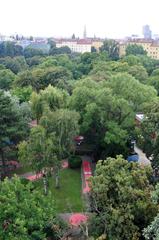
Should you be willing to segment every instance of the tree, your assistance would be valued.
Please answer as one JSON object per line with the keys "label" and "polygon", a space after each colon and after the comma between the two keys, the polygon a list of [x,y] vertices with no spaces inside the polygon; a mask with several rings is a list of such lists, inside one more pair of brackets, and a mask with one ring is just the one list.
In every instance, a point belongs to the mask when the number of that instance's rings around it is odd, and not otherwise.
{"label": "tree", "polygon": [[16,87],[18,88],[13,88],[11,92],[14,96],[18,97],[18,98],[21,104],[23,102],[28,102],[30,99],[31,95],[33,91],[31,86],[29,86],[27,87],[20,88]]}
{"label": "tree", "polygon": [[[43,127],[39,125],[31,129],[31,132],[28,141],[24,141],[20,143],[18,147],[19,149],[19,159],[23,164],[27,166],[30,165],[35,172],[39,173],[44,171],[46,175],[47,173],[51,172],[51,168],[56,168],[58,164],[57,155],[58,148],[57,150],[57,144],[58,144],[56,139],[54,133],[53,133],[48,136],[46,131]],[[44,192],[45,190],[45,185],[44,187]]]}
{"label": "tree", "polygon": [[[157,215],[148,227],[144,229],[144,235],[145,239],[149,240],[150,239],[154,240],[158,240],[159,236],[159,212]],[[159,203],[159,185],[158,183],[155,187],[155,191],[153,192],[152,197],[153,200],[156,205]]]}
{"label": "tree", "polygon": [[27,69],[27,65],[24,57],[23,56],[20,56],[16,57],[13,58],[9,57],[2,58],[0,59],[0,63],[4,65],[5,67],[9,69],[14,73],[16,74]]}
{"label": "tree", "polygon": [[114,40],[105,40],[103,43],[103,44],[100,49],[100,52],[104,52],[108,53],[109,58],[112,60],[118,60],[119,58],[119,48],[118,43]]}
{"label": "tree", "polygon": [[26,71],[18,74],[16,79],[15,82],[15,86],[19,87],[23,87],[32,86],[34,90],[38,91],[45,88],[50,84],[57,87],[65,89],[67,89],[68,81],[72,79],[72,75],[70,71],[63,67],[57,66],[48,67],[44,66],[43,67],[39,65],[39,67],[35,68],[36,69]]}
{"label": "tree", "polygon": [[36,56],[43,56],[44,54],[42,50],[40,49],[36,49],[29,46],[24,49],[24,54],[25,58],[30,58]]}
{"label": "tree", "polygon": [[133,44],[129,44],[126,48],[126,55],[132,55],[130,54],[135,55],[146,55],[147,53],[143,48],[141,45]]}
{"label": "tree", "polygon": [[113,93],[118,95],[118,96],[122,97],[128,101],[132,107],[135,112],[142,112],[143,110],[143,106],[147,101],[147,103],[153,101],[157,96],[155,89],[151,87],[141,83],[137,80],[128,74],[126,73],[119,73],[111,77],[110,82],[107,82],[109,88],[110,87],[112,89]]}
{"label": "tree", "polygon": [[13,83],[15,79],[15,75],[12,71],[8,69],[3,69],[5,70],[0,70],[0,89],[9,90],[11,88],[12,84]]}
{"label": "tree", "polygon": [[130,74],[138,80],[143,83],[147,83],[148,75],[148,74],[145,68],[141,65],[134,65],[130,67],[128,71],[129,75]]}
{"label": "tree", "polygon": [[134,122],[134,115],[132,108],[129,104],[128,101],[123,98],[119,98],[115,95],[113,95],[111,89],[107,87],[105,83],[101,84],[96,82],[89,79],[84,79],[80,81],[79,80],[73,91],[73,93],[70,99],[70,108],[75,110],[80,113],[81,117],[80,121],[81,129],[82,134],[85,134],[90,141],[96,145],[97,150],[101,155],[104,150],[104,155],[113,156],[120,153],[126,152],[126,143],[129,133],[133,130]]}
{"label": "tree", "polygon": [[[37,239],[42,240],[47,238],[45,237],[50,237],[50,239],[59,239],[63,232],[63,230],[58,220],[55,215],[55,205],[53,200],[50,194],[46,197],[30,183],[26,185],[22,184],[21,180],[17,177],[13,177],[11,181],[7,179],[0,183],[0,233],[1,239],[6,240],[16,240],[20,239],[27,240],[33,240]],[[47,230],[51,233],[49,235]]]}
{"label": "tree", "polygon": [[118,239],[119,240],[142,239],[142,232],[144,227],[148,225],[156,214],[157,207],[155,205],[151,200],[151,191],[152,187],[149,183],[149,179],[152,173],[151,167],[142,168],[136,163],[128,163],[128,161],[124,160],[122,156],[117,156],[116,159],[112,158],[107,158],[109,159],[103,161],[99,161],[96,167],[96,171],[95,176],[91,178],[90,183],[91,188],[92,210],[95,213],[90,232],[92,235],[99,236],[104,233],[105,233],[108,239],[114,240]]}
{"label": "tree", "polygon": [[157,91],[159,97],[159,75],[157,76],[150,76],[147,81],[147,85],[148,83],[149,85],[154,87]]}
{"label": "tree", "polygon": [[91,46],[91,53],[96,52],[97,52],[97,49],[93,46]]}
{"label": "tree", "polygon": [[159,147],[158,149],[159,143],[159,139],[158,135],[159,131],[159,110],[158,112],[159,106],[159,102],[157,98],[156,100],[149,103],[145,108],[143,112],[145,115],[144,119],[141,125],[141,135],[139,138],[142,143],[142,147],[144,152],[146,153],[147,157],[150,157],[151,155],[152,161],[152,165],[155,169],[156,166],[158,169],[159,165]]}
{"label": "tree", "polygon": [[1,90],[0,91],[0,110],[1,114],[0,123],[0,153],[2,164],[2,177],[5,176],[6,172],[6,166],[5,149],[9,147],[10,148],[18,143],[21,139],[27,135],[28,129],[28,125],[29,117],[27,112],[23,113],[21,106],[17,101],[17,100],[13,98],[10,94]]}
{"label": "tree", "polygon": [[49,108],[52,111],[54,111],[60,108],[65,108],[66,106],[68,95],[65,91],[60,90],[49,85],[45,90],[41,90],[39,94],[38,94],[34,92],[33,93],[31,97],[31,105],[34,116],[37,119],[38,123],[43,114],[45,107]]}
{"label": "tree", "polygon": [[6,42],[2,42],[0,45],[0,57],[4,57],[8,56],[12,57],[19,56],[23,55],[23,48],[20,46],[16,44],[14,43],[16,42],[7,41]]}
{"label": "tree", "polygon": [[52,47],[50,50],[49,54],[51,55],[66,54],[70,54],[71,53],[71,49],[67,46],[64,46],[59,48],[55,47]]}
{"label": "tree", "polygon": [[77,112],[68,110],[69,109],[57,109],[56,111],[52,112],[46,111],[46,113],[44,112],[42,119],[41,117],[40,123],[46,130],[48,135],[52,134],[55,135],[56,143],[57,141],[56,150],[56,160],[55,166],[56,186],[58,189],[59,185],[59,174],[61,163],[61,161],[64,157],[69,156],[70,152],[75,150],[74,149],[74,137],[77,135],[79,128],[78,124],[79,120],[79,115]]}

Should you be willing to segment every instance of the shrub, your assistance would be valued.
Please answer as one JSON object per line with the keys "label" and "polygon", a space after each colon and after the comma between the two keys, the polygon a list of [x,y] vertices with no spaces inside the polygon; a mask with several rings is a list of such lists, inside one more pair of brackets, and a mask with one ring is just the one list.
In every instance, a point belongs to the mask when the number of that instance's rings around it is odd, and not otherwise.
{"label": "shrub", "polygon": [[68,158],[69,167],[72,168],[80,168],[82,161],[81,157],[79,156],[72,156]]}

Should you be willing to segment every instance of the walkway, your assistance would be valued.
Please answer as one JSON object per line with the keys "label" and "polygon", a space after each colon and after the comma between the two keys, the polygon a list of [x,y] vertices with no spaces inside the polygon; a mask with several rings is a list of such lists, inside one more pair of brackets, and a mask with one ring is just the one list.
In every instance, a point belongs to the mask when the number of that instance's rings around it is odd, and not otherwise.
{"label": "walkway", "polygon": [[82,190],[84,194],[87,193],[91,192],[90,191],[89,183],[89,179],[92,175],[92,166],[91,168],[92,163],[91,159],[88,155],[84,155],[83,157],[82,155]]}
{"label": "walkway", "polygon": [[142,165],[147,165],[151,164],[149,159],[146,157],[145,153],[143,153],[143,151],[139,148],[136,146],[135,145],[134,149],[137,154],[138,152],[139,158],[139,163]]}

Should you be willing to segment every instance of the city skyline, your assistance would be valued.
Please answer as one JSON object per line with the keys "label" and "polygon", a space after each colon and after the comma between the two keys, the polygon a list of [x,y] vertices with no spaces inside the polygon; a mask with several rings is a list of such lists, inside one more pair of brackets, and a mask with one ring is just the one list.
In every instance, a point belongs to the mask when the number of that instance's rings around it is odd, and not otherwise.
{"label": "city skyline", "polygon": [[86,25],[87,29],[87,36],[93,37],[95,33],[96,37],[120,38],[134,34],[142,35],[142,25],[149,24],[153,34],[159,33],[158,24],[158,9],[159,3],[155,0],[140,1],[134,0],[114,0],[110,1],[100,0],[96,1],[84,0],[79,1],[67,0],[56,1],[50,0],[33,0],[35,1],[27,0],[1,0],[1,7],[2,11],[0,17],[0,34],[10,35],[16,33],[26,36],[59,37],[70,37],[73,33],[78,37],[82,37],[83,35],[84,26]]}

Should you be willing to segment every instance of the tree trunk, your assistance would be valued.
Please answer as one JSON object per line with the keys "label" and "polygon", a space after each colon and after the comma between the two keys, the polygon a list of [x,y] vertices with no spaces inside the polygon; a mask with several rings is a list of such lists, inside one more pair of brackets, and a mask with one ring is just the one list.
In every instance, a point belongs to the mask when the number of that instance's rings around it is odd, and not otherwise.
{"label": "tree trunk", "polygon": [[47,180],[46,176],[43,176],[43,182],[44,190],[44,194],[47,195],[48,193],[48,189]]}
{"label": "tree trunk", "polygon": [[6,175],[6,165],[4,156],[4,152],[2,148],[1,147],[0,151],[2,163],[2,168],[1,177],[2,181]]}
{"label": "tree trunk", "polygon": [[55,178],[55,186],[56,188],[60,188],[59,179],[59,170],[57,170]]}

